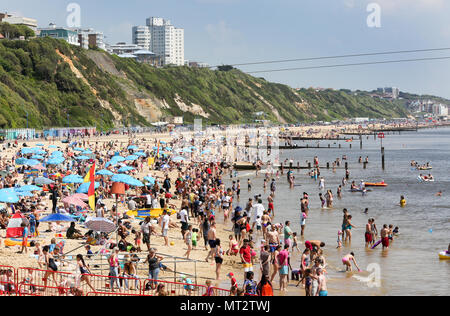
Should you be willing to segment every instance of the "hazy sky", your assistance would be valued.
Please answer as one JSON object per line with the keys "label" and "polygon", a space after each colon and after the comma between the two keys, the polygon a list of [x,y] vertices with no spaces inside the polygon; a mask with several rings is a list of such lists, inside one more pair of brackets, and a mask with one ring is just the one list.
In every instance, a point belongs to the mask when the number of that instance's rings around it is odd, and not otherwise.
{"label": "hazy sky", "polygon": [[[107,42],[131,41],[131,26],[144,25],[146,17],[157,16],[171,20],[174,25],[185,29],[185,59],[206,62],[211,65],[349,54],[401,50],[450,47],[450,0],[444,0],[158,0],[128,0],[124,1],[88,0],[69,1],[55,0],[1,0],[0,11],[14,12],[37,19],[41,27],[53,22],[59,25],[66,25],[67,5],[72,2],[80,4],[82,27],[91,27],[103,31],[107,37]],[[450,98],[450,60],[354,67],[350,68],[322,69],[257,74],[269,80],[288,84],[293,87],[309,87],[342,88],[369,90],[384,86],[397,86],[403,91],[438,95]],[[246,71],[346,63],[427,57],[450,56],[450,50],[442,52],[290,63],[263,65],[241,68]],[[378,3],[381,9],[381,28],[370,28],[367,24],[367,4]]]}

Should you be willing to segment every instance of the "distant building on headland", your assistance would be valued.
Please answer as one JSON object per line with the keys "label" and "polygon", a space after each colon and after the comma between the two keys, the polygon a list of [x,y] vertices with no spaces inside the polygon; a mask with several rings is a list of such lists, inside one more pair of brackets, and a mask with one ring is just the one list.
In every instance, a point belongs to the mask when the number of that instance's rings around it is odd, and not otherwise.
{"label": "distant building on headland", "polygon": [[52,23],[46,28],[40,28],[38,29],[39,37],[49,37],[57,39],[62,39],[69,43],[69,44],[77,46],[81,46],[79,42],[79,38],[78,33],[76,30],[69,28],[62,27],[58,27],[54,24]]}
{"label": "distant building on headland", "polygon": [[153,66],[157,67],[161,66],[161,58],[154,53],[139,46],[135,44],[129,44],[121,42],[114,45],[107,45],[106,50],[111,54],[117,55],[122,58],[129,58],[134,59],[139,62],[149,64]]}
{"label": "distant building on headland", "polygon": [[106,45],[106,50],[111,54],[119,55],[128,54],[133,54],[136,52],[144,49],[143,47],[133,44],[128,44],[124,42],[120,42],[114,45]]}
{"label": "distant building on headland", "polygon": [[0,22],[3,22],[16,25],[21,25],[26,26],[33,30],[36,34],[37,31],[38,21],[35,19],[18,16],[11,15],[7,13],[0,13]]}
{"label": "distant building on headland", "polygon": [[409,103],[408,106],[409,109],[417,113],[424,113],[435,116],[435,117],[446,118],[449,116],[449,105],[445,104],[432,100],[416,100]]}
{"label": "distant building on headland", "polygon": [[400,92],[399,88],[393,87],[387,87],[385,88],[378,88],[377,91],[378,94],[383,97],[393,99],[398,99],[400,94]]}
{"label": "distant building on headland", "polygon": [[85,49],[89,49],[96,48],[104,50],[106,49],[106,46],[104,42],[104,34],[91,28],[87,28],[89,29],[74,29],[76,30],[78,34],[78,38],[80,46]]}
{"label": "distant building on headland", "polygon": [[132,28],[132,43],[141,47],[146,50],[150,50],[151,39],[151,35],[150,30],[148,26],[136,26]]}
{"label": "distant building on headland", "polygon": [[104,34],[91,28],[83,29],[79,28],[75,28],[59,27],[52,23],[46,28],[39,28],[37,32],[39,37],[51,37],[57,39],[62,39],[72,45],[78,46],[85,49],[101,49],[105,51],[106,47],[104,40]]}
{"label": "distant building on headland", "polygon": [[185,66],[184,47],[184,29],[173,26],[169,20],[157,17],[151,17],[146,20],[146,26],[134,26],[132,29],[132,42],[146,50],[151,51],[161,58],[161,66],[170,65]]}
{"label": "distant building on headland", "polygon": [[183,125],[184,123],[184,118],[181,116],[175,116],[173,117],[169,117],[165,118],[165,122],[166,122],[170,124],[179,125]]}
{"label": "distant building on headland", "polygon": [[210,65],[206,63],[201,62],[191,61],[186,60],[184,65],[193,68],[210,68]]}

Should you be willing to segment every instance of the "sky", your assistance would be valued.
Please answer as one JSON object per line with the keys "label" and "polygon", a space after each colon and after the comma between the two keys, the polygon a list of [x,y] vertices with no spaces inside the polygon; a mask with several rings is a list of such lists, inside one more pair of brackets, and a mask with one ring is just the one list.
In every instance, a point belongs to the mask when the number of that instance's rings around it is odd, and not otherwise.
{"label": "sky", "polygon": [[[57,0],[1,0],[0,12],[5,11],[37,19],[41,28],[52,22],[65,27],[68,14],[67,6],[74,2],[80,5],[81,27],[91,27],[104,32],[108,43],[131,42],[131,28],[135,25],[145,25],[146,17],[155,16],[171,20],[174,25],[185,29],[185,56],[187,60],[205,62],[211,65],[229,64],[391,51],[450,47],[450,0],[444,0],[158,0],[130,0],[124,1],[108,0],[77,0],[73,1]],[[381,87],[396,86],[402,91],[421,94],[431,94],[450,98],[450,59],[421,62],[279,72],[254,74],[270,81],[284,83],[296,88],[320,87],[324,88],[372,90]],[[274,69],[387,60],[450,56],[450,50],[441,52],[366,57],[246,66],[240,68],[246,72]],[[368,6],[372,9],[375,3],[376,11],[368,11]],[[378,21],[377,27],[368,27]]]}

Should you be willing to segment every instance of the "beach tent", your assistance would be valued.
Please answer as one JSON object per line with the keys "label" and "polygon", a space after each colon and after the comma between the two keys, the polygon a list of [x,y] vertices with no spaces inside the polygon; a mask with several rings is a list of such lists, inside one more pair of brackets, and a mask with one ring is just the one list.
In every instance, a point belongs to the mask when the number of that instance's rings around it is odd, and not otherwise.
{"label": "beach tent", "polygon": [[9,223],[6,232],[6,238],[15,238],[22,237],[24,229],[25,228],[21,227],[23,220],[26,217],[19,212],[15,213],[9,221]]}

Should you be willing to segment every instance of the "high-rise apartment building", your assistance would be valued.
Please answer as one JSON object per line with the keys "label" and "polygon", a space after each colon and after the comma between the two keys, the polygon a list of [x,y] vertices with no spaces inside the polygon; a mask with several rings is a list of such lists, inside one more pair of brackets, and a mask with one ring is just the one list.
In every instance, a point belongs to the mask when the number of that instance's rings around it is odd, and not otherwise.
{"label": "high-rise apartment building", "polygon": [[146,20],[147,25],[150,29],[151,37],[152,37],[150,49],[152,51],[157,55],[161,56],[163,65],[168,65],[172,64],[174,65],[183,66],[185,62],[184,55],[184,29],[178,28],[172,25],[170,20],[166,20],[162,18],[151,17]]}
{"label": "high-rise apartment building", "polygon": [[134,26],[132,30],[132,43],[141,47],[147,50],[150,50],[151,40],[151,35],[150,30],[148,26]]}

